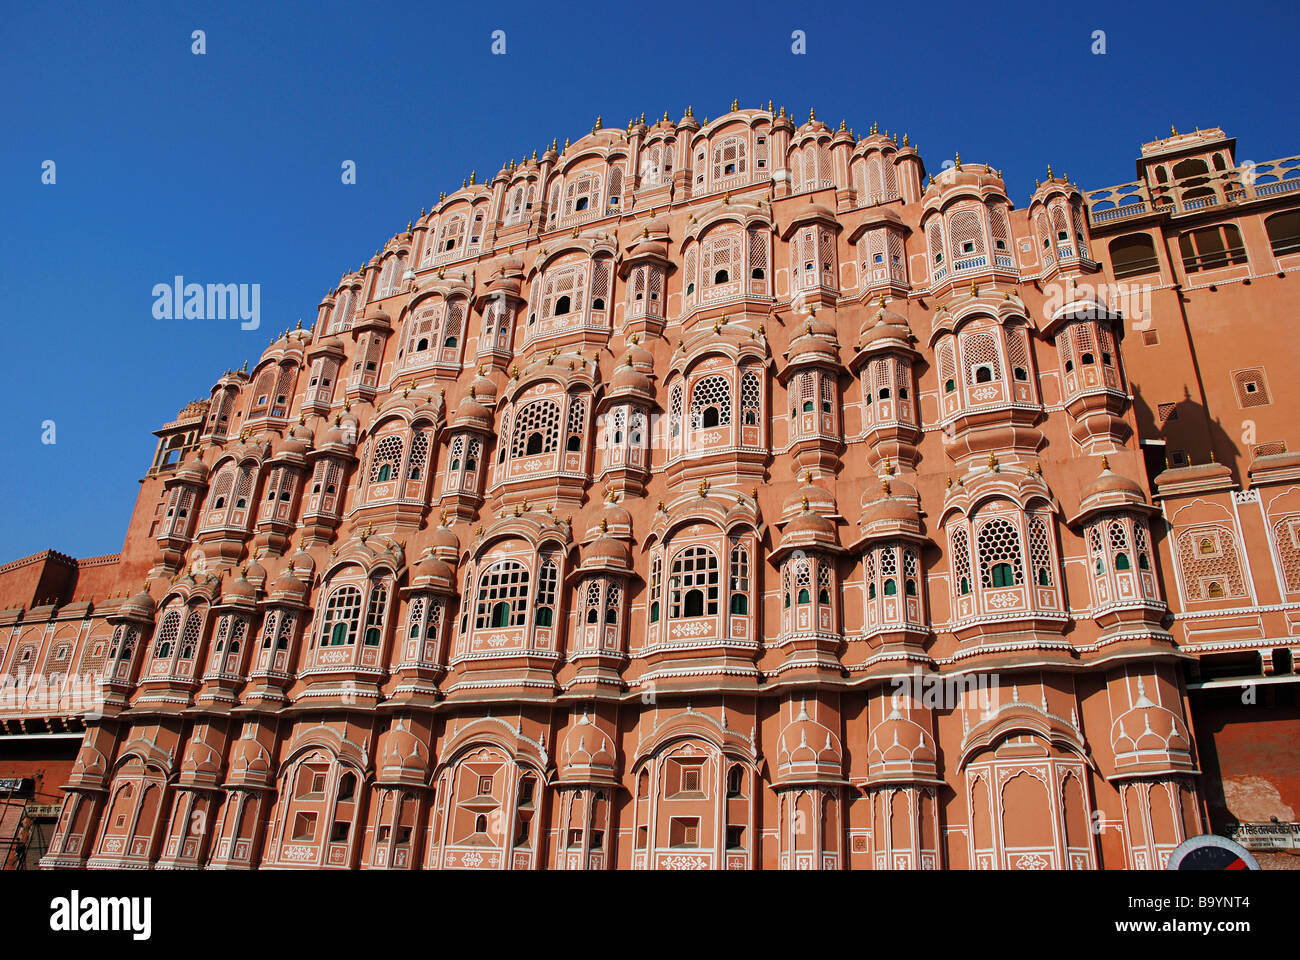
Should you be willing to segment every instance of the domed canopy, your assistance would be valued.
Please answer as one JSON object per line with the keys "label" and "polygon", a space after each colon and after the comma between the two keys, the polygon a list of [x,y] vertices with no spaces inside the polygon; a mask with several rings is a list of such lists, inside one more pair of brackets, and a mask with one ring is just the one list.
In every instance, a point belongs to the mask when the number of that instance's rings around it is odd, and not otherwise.
{"label": "domed canopy", "polygon": [[562,739],[558,760],[559,780],[563,782],[583,782],[618,783],[615,771],[617,751],[612,738],[584,712]]}
{"label": "domed canopy", "polygon": [[1146,767],[1156,763],[1162,768],[1176,768],[1185,769],[1192,766],[1190,736],[1184,723],[1175,712],[1154,702],[1147,696],[1145,682],[1140,676],[1137,680],[1138,696],[1131,707],[1117,718],[1111,727],[1111,741],[1115,752],[1117,768],[1126,769],[1136,766]]}
{"label": "domed canopy", "polygon": [[785,725],[781,733],[778,746],[776,783],[792,783],[812,781],[839,781],[843,774],[843,752],[839,738],[830,728],[812,718],[807,710],[806,702],[801,701],[799,713]]}
{"label": "domed canopy", "polygon": [[455,573],[452,567],[437,556],[431,546],[416,563],[410,572],[410,582],[413,589],[430,589],[442,592],[455,592]]}
{"label": "domed canopy", "polygon": [[868,782],[921,780],[930,781],[937,778],[937,759],[933,737],[920,725],[903,714],[896,704],[885,719],[873,729],[868,741]]}

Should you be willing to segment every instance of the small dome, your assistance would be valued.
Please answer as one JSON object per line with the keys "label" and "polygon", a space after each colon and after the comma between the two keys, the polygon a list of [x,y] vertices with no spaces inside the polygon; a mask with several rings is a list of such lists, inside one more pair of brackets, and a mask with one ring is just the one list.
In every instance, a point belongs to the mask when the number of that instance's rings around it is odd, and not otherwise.
{"label": "small dome", "polygon": [[783,532],[786,537],[799,533],[812,534],[819,537],[834,537],[836,531],[835,526],[830,520],[809,509],[805,509],[786,525]]}
{"label": "small dome", "polygon": [[455,576],[453,569],[433,552],[433,548],[428,548],[429,552],[419,559],[411,571],[411,585],[418,587],[440,587],[446,589],[454,588]]}
{"label": "small dome", "polygon": [[640,344],[638,339],[634,336],[626,350],[625,355],[633,367],[645,373],[653,373],[655,364],[653,355],[650,351]]}
{"label": "small dome", "polygon": [[456,428],[471,426],[479,426],[492,431],[494,422],[492,413],[473,396],[467,396],[461,402],[452,420],[452,426]]}
{"label": "small dome", "polygon": [[207,464],[198,459],[181,462],[174,475],[178,479],[188,483],[203,484],[206,480],[209,472]]}
{"label": "small dome", "polygon": [[831,493],[813,482],[810,474],[806,471],[802,479],[802,484],[791,493],[783,502],[781,514],[782,518],[790,518],[806,509],[810,509],[825,516],[838,514],[837,502]]}
{"label": "small dome", "polygon": [[1086,486],[1082,491],[1081,500],[1086,501],[1092,497],[1109,493],[1119,493],[1131,495],[1145,502],[1145,495],[1141,488],[1133,481],[1126,477],[1111,471],[1107,459],[1103,457],[1103,468],[1101,474]]}
{"label": "small dome", "polygon": [[459,556],[460,548],[460,542],[455,532],[445,524],[445,519],[434,529],[431,541],[431,545],[435,553],[445,558],[455,558]]}
{"label": "small dome", "polygon": [[630,354],[615,371],[610,383],[610,393],[622,396],[629,394],[652,398],[654,394],[654,385],[647,375],[636,368],[632,363]]}
{"label": "small dome", "polygon": [[119,609],[119,613],[133,615],[146,618],[152,618],[156,609],[156,604],[146,588],[142,590],[123,603]]}
{"label": "small dome", "polygon": [[476,400],[486,406],[494,405],[497,399],[498,394],[496,382],[485,375],[481,366],[471,384],[472,394]]}
{"label": "small dome", "polygon": [[626,542],[603,533],[584,550],[583,569],[600,568],[630,569],[630,552]]}
{"label": "small dome", "polygon": [[304,600],[308,591],[307,585],[298,578],[291,567],[287,568],[278,576],[272,584],[269,591],[271,598],[281,600]]}
{"label": "small dome", "polygon": [[256,589],[253,584],[248,581],[245,574],[241,572],[238,576],[229,581],[224,590],[222,596],[223,600],[254,600],[256,596]]}

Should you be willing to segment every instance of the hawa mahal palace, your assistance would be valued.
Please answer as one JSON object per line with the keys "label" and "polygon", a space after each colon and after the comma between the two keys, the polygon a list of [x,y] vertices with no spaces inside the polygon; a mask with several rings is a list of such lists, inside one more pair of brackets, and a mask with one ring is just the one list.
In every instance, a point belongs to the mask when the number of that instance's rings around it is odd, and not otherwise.
{"label": "hawa mahal palace", "polygon": [[1185,837],[1244,824],[1295,821],[1300,799],[1295,654],[1300,645],[1300,447],[1294,420],[1295,339],[1281,333],[1300,296],[1300,158],[1244,165],[1222,129],[1178,133],[1142,146],[1134,182],[1087,192],[1049,167],[1022,208],[995,167],[958,158],[930,174],[910,139],[733,104],[723,116],[602,126],[446,194],[324,295],[312,326],[288,331],[160,428],[120,554],[78,560],[50,550],[0,566],[0,794],[7,865],[54,868],[727,869],[1156,868]]}

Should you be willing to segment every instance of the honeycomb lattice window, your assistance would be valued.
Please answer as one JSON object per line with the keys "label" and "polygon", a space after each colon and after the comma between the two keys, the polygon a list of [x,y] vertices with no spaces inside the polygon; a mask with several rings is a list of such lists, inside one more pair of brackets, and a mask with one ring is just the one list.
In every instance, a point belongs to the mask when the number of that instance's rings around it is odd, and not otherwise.
{"label": "honeycomb lattice window", "polygon": [[198,644],[203,619],[201,614],[197,612],[191,612],[186,619],[181,636],[180,659],[188,660],[193,658]]}
{"label": "honeycomb lattice window", "polygon": [[522,626],[525,622],[529,580],[529,572],[523,564],[514,560],[501,560],[488,567],[480,578],[476,609],[475,629]]}
{"label": "honeycomb lattice window", "polygon": [[515,424],[511,455],[512,458],[550,453],[555,450],[558,442],[560,412],[558,404],[548,399],[540,399],[528,404],[520,410]]}
{"label": "honeycomb lattice window", "polygon": [[[704,427],[727,425],[731,423],[731,402],[730,385],[726,377],[716,375],[703,378],[695,386],[692,392],[691,413],[691,429],[700,429]],[[716,423],[710,412],[716,413]]]}
{"label": "honeycomb lattice window", "polygon": [[[1023,585],[1024,581],[1020,533],[1014,524],[1003,518],[994,518],[984,522],[980,527],[977,538],[981,584],[985,589],[997,586]],[[1010,582],[996,581],[995,568],[1007,563],[1011,569]]]}
{"label": "honeycomb lattice window", "polygon": [[428,433],[422,432],[416,435],[412,442],[408,468],[408,479],[418,479],[422,476],[428,456],[429,442]]}
{"label": "honeycomb lattice window", "polygon": [[1049,528],[1046,518],[1040,515],[1032,515],[1028,521],[1030,553],[1034,582],[1041,586],[1051,586],[1053,582]]}
{"label": "honeycomb lattice window", "polygon": [[584,429],[586,403],[581,397],[574,397],[570,399],[567,421],[567,432],[571,437],[575,435],[581,437]]}
{"label": "honeycomb lattice window", "polygon": [[165,615],[159,629],[154,648],[154,658],[165,658],[170,656],[176,639],[180,631],[181,615],[179,611],[172,610]]}
{"label": "honeycomb lattice window", "polygon": [[400,466],[403,450],[403,442],[399,435],[389,435],[380,439],[377,443],[371,465],[370,482],[381,482],[396,477]]}
{"label": "honeycomb lattice window", "polygon": [[747,369],[741,377],[741,403],[743,420],[746,425],[754,425],[758,423],[761,415],[761,389],[760,380],[756,372]]}
{"label": "honeycomb lattice window", "polygon": [[[953,588],[955,593],[959,595],[968,591],[970,580],[970,566],[969,535],[964,527],[958,527],[952,532],[950,541],[951,545],[953,574]],[[963,582],[967,586],[967,591],[962,589]]]}
{"label": "honeycomb lattice window", "polygon": [[1263,367],[1256,367],[1235,371],[1231,374],[1236,392],[1239,405],[1244,408],[1249,408],[1267,405],[1271,403],[1271,399]]}
{"label": "honeycomb lattice window", "polygon": [[424,597],[415,597],[411,602],[408,609],[407,632],[408,637],[415,639],[421,638],[422,624],[424,617],[425,601]]}

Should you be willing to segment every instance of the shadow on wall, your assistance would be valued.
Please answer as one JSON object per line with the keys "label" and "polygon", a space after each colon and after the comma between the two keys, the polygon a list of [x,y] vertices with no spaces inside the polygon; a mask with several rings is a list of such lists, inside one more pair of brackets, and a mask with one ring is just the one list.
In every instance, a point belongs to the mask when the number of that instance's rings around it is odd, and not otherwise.
{"label": "shadow on wall", "polygon": [[[1232,471],[1234,481],[1241,482],[1237,468],[1238,452],[1242,445],[1238,438],[1228,433],[1217,420],[1209,415],[1205,407],[1194,399],[1185,385],[1182,399],[1175,403],[1157,403],[1153,410],[1137,385],[1133,385],[1133,407],[1137,422],[1139,438],[1143,440],[1163,440],[1165,446],[1143,444],[1150,493],[1155,493],[1155,477],[1165,470],[1167,456],[1169,468],[1179,466],[1172,454],[1181,450],[1189,460],[1181,465],[1195,465],[1208,463],[1213,455],[1216,461],[1225,465]],[[1243,452],[1249,461],[1249,450]]]}

